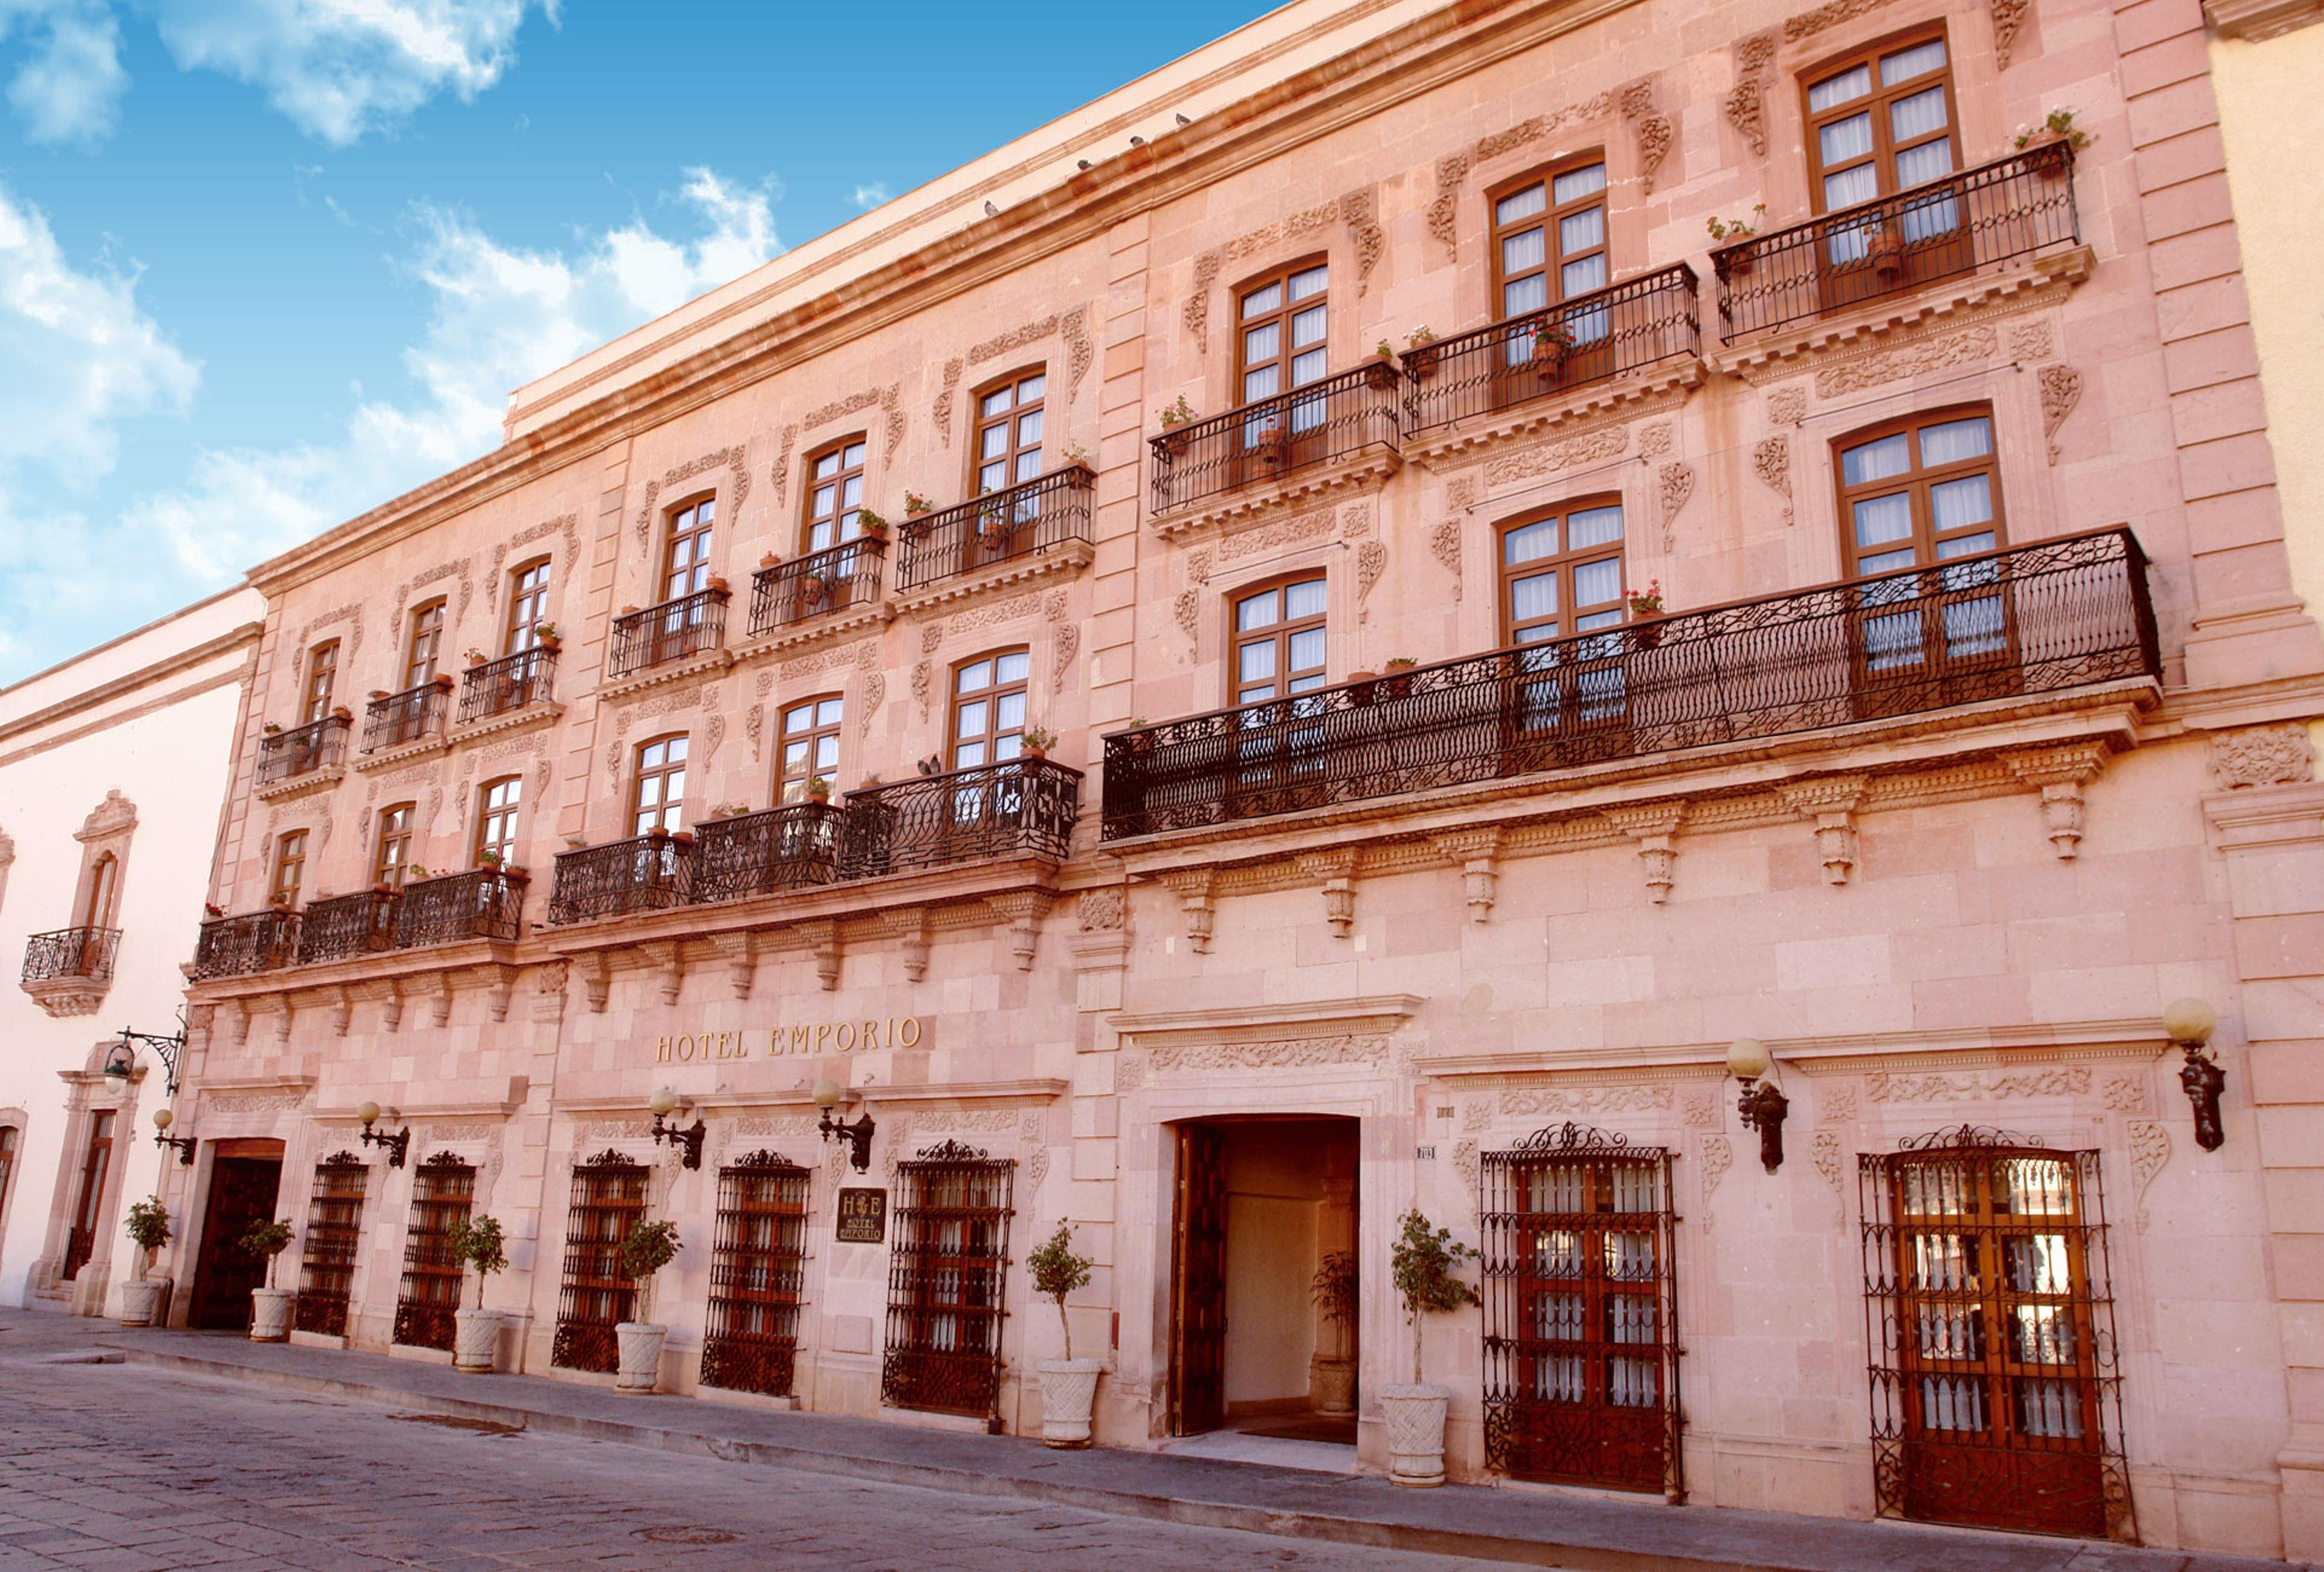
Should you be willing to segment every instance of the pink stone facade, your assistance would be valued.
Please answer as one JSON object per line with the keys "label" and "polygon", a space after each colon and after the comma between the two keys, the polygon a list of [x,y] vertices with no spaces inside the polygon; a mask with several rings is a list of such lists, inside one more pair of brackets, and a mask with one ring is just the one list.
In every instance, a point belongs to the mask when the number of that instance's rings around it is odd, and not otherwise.
{"label": "pink stone facade", "polygon": [[[2324,710],[2324,647],[2292,597],[2194,1],[1536,5],[1362,13],[1304,4],[1195,58],[1178,125],[1152,80],[532,387],[497,451],[252,575],[269,603],[211,901],[265,919],[283,836],[308,831],[297,908],[313,950],[198,967],[181,1127],[203,1143],[170,1197],[202,1240],[219,1163],[281,1161],[279,1215],[308,1217],[317,1164],[348,1150],[369,1165],[343,1333],[395,1341],[416,1190],[440,1157],[470,1170],[513,1263],[486,1302],[507,1313],[503,1366],[610,1382],[570,1368],[576,1171],[608,1151],[641,1168],[642,1214],[677,1223],[687,1247],[653,1284],[663,1382],[707,1401],[762,1401],[705,1381],[722,1174],[763,1151],[806,1170],[790,1401],[828,1412],[1039,1429],[1038,1361],[1062,1354],[1023,1253],[1062,1221],[1095,1259],[1069,1309],[1105,1446],[1148,1447],[1203,1401],[1186,1366],[1189,1133],[1227,1148],[1223,1400],[1230,1415],[1305,1401],[1237,1326],[1324,1359],[1305,1284],[1324,1251],[1352,1253],[1359,1456],[1386,1468],[1379,1387],[1407,1379],[1410,1345],[1387,1276],[1395,1218],[1407,1208],[1489,1244],[1493,1154],[1569,1123],[1669,1153],[1667,1265],[1684,1424],[1663,1487],[1701,1504],[1866,1517],[1899,1507],[1877,1470],[1867,1278],[1893,1268],[1877,1165],[1969,1124],[2090,1154],[2082,1284],[2104,1278],[2113,1484],[2092,1533],[2220,1551],[2324,1554],[2314,1059],[2324,1029],[2324,794],[2302,725]],[[1157,490],[1202,448],[1170,451],[1158,411],[1242,402],[1238,302],[1270,272],[1327,269],[1330,373],[1357,372],[1424,323],[1448,339],[1501,317],[1490,201],[1536,172],[1603,155],[1607,281],[1683,264],[1696,329],[1659,320],[1660,354],[1425,423],[1426,349],[1384,366],[1388,432],[1259,461],[1247,421],[1221,426],[1231,485]],[[2014,154],[2013,129],[2061,103],[2096,140],[2020,185],[2074,224],[2028,246],[1727,337],[1704,222],[1764,207],[1763,238],[1815,217],[1803,88],[1832,62],[1942,31],[1957,168]],[[1868,703],[1886,635],[1846,549],[1840,452],[1878,430],[1965,411],[1987,421],[2003,546],[2014,553],[2087,536],[2105,560],[2062,601],[2016,572],[1999,680]],[[1359,672],[1441,691],[1443,665],[1508,644],[1501,529],[1571,505],[1619,506],[1622,586],[1664,601],[1551,666],[1503,657],[1497,726],[1599,728],[1463,778],[1416,775],[1443,736],[1396,687],[1347,698]],[[954,1414],[897,1397],[896,1353],[930,1333],[893,1302],[921,1154],[958,1143],[1007,1167],[1009,1262],[994,1390]],[[1322,673],[1335,737],[1319,793],[1305,711],[1278,706],[1163,791],[1177,722],[1235,704],[1236,606],[1266,586],[1322,579]],[[521,925],[466,917],[408,943],[409,883],[383,923],[317,951],[318,904],[369,890],[390,809],[410,805],[399,863],[466,869],[496,781],[517,781]],[[1038,465],[1085,511],[940,562],[905,515],[908,490],[944,510],[975,495],[980,394],[1047,375]],[[722,890],[713,809],[780,801],[785,714],[836,698],[835,842],[805,836]],[[876,588],[832,583],[802,612],[780,569],[811,546],[815,459],[863,446],[864,502],[896,522]],[[1423,1373],[1449,1392],[1452,1478],[1501,1473],[1487,1424],[1497,1331],[1476,1309],[1430,1318]],[[1023,654],[1023,721],[1057,735],[1049,764],[997,772],[960,752],[963,672]],[[521,569],[549,562],[551,689],[468,707],[461,650],[500,657]],[[682,738],[683,838],[600,860],[629,909],[578,912],[580,854],[632,835],[649,746]],[[364,745],[367,691],[401,692],[415,611],[440,598],[442,720]],[[2199,1142],[2162,1022],[2191,995],[2216,1007],[2224,1142]],[[668,599],[670,533],[708,499],[717,635],[689,611],[622,621]],[[262,780],[307,701],[311,652],[335,638],[345,744]],[[1784,1161],[1738,1122],[1728,1046],[1771,1048],[1787,1103]],[[1720,671],[1708,609],[1827,633]],[[819,1135],[819,1080],[876,1123],[864,1172]],[[699,1167],[656,1139],[648,1100],[664,1086],[703,1124]],[[885,1189],[881,1244],[840,1243],[841,1188]],[[405,1162],[359,1142],[358,1106],[411,1133]],[[1855,672],[1784,722],[1770,687]]]}

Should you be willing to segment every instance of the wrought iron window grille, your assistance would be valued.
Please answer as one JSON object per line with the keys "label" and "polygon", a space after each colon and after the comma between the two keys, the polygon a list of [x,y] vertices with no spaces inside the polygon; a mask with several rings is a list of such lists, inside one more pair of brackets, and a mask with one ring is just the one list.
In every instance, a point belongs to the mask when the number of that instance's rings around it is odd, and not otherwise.
{"label": "wrought iron window grille", "polygon": [[900,1202],[891,1217],[892,1242],[881,1401],[887,1405],[980,1416],[996,1426],[1014,1163],[949,1141],[897,1165]]}

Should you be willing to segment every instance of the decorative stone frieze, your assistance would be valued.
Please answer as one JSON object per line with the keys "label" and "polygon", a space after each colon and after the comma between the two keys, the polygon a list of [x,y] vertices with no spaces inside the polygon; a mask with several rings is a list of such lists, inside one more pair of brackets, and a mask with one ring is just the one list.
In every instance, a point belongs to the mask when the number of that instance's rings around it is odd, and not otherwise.
{"label": "decorative stone frieze", "polygon": [[2091,1086],[2091,1071],[2085,1066],[2075,1065],[2040,1069],[1999,1069],[1961,1072],[1876,1072],[1866,1077],[1865,1095],[1871,1103],[1950,1103],[2087,1095]]}
{"label": "decorative stone frieze", "polygon": [[2218,733],[2209,740],[2209,767],[2219,786],[2227,790],[2308,781],[2311,777],[2313,750],[2304,726],[2292,723]]}
{"label": "decorative stone frieze", "polygon": [[760,951],[760,935],[751,929],[715,936],[714,946],[721,960],[726,965],[733,997],[739,1000],[749,1000],[753,989]]}

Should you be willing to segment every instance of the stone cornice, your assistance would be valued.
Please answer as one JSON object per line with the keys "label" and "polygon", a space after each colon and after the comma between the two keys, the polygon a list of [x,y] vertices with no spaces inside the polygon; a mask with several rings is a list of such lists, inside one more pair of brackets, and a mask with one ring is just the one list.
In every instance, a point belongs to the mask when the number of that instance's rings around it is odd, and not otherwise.
{"label": "stone cornice", "polygon": [[1113,1014],[1106,1018],[1127,1044],[1149,1047],[1173,1043],[1253,1041],[1277,1039],[1288,1031],[1303,1035],[1333,1034],[1379,1035],[1394,1031],[1410,1021],[1425,1001],[1417,995],[1397,994],[1271,1004]]}
{"label": "stone cornice", "polygon": [[2255,43],[2324,21],[2324,0],[2204,0],[2203,13],[2212,30],[2221,37],[2236,38]]}
{"label": "stone cornice", "polygon": [[[2156,1019],[2127,1018],[2000,1028],[1913,1029],[1884,1033],[1854,1033],[1764,1039],[1781,1068],[1818,1078],[1895,1071],[1899,1058],[1909,1058],[1913,1069],[1932,1071],[2156,1059],[2170,1046]],[[1562,1052],[1420,1056],[1412,1062],[1416,1072],[1442,1080],[1495,1082],[1520,1078],[1528,1082],[1725,1078],[1726,1041],[1646,1048],[1623,1047]]]}

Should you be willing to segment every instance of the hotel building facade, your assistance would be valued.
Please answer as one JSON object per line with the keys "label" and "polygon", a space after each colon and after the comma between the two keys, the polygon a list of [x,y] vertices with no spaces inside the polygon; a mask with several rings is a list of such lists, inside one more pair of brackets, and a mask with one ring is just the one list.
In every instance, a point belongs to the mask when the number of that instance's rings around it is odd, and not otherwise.
{"label": "hotel building facade", "polygon": [[[290,1216],[300,1338],[442,1350],[461,1285],[442,1230],[487,1211],[510,1227],[503,1366],[604,1382],[634,1297],[611,1246],[637,1218],[674,1220],[685,1246],[651,1288],[671,1392],[1013,1432],[1038,1428],[1038,1362],[1062,1350],[1022,1257],[1063,1221],[1098,1266],[1068,1308],[1076,1351],[1103,1350],[1097,1440],[1130,1447],[1316,1406],[1353,1364],[1358,1457],[1384,1461],[1377,1389],[1413,1375],[1388,1254],[1408,1207],[1481,1249],[1481,1304],[1428,1322],[1421,1374],[1450,1391],[1452,1475],[1633,1490],[1706,1504],[1943,1521],[2301,1557],[2324,1554],[2324,1082],[2316,1076],[2324,810],[2304,728],[2324,710],[2324,640],[2293,596],[2195,0],[1888,0],[1330,5],[1301,0],[517,392],[500,449],[253,571],[267,606],[191,986],[174,1320],[240,1325],[254,1269],[226,1245],[253,1216]],[[1352,1319],[1322,1318],[1310,1280],[1351,1262]],[[1764,1042],[1773,1068],[1736,1085],[1735,1041]],[[2061,106],[2074,136],[2020,136]]]}

